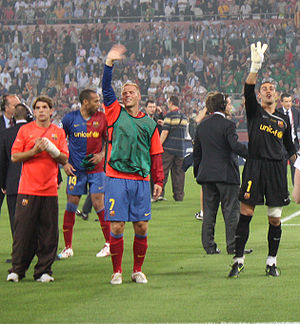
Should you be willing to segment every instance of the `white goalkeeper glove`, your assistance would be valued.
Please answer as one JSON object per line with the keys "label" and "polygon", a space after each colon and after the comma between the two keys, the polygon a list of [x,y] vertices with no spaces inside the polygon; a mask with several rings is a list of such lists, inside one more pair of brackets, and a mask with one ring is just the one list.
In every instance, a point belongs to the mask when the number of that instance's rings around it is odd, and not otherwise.
{"label": "white goalkeeper glove", "polygon": [[47,143],[47,147],[46,150],[52,158],[56,158],[60,155],[60,151],[59,150],[55,145],[55,144],[51,142],[48,138],[44,137],[42,139]]}
{"label": "white goalkeeper glove", "polygon": [[256,44],[254,43],[251,44],[251,65],[250,72],[257,73],[261,67],[264,59],[264,54],[268,46],[267,44],[263,44],[263,46],[261,46],[261,42],[260,41],[255,45]]}

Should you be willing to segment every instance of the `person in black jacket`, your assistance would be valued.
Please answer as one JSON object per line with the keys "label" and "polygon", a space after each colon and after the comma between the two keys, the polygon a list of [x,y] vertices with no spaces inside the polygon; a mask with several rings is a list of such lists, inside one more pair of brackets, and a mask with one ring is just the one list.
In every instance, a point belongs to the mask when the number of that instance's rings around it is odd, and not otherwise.
{"label": "person in black jacket", "polygon": [[[7,128],[13,127],[15,122],[13,118],[14,109],[16,104],[20,103],[20,102],[19,98],[15,95],[11,94],[6,94],[2,96],[1,106],[1,110],[2,114],[0,117],[0,131],[4,130]],[[2,191],[0,189],[0,212],[1,210],[2,204],[4,199],[4,195]]]}
{"label": "person in black jacket", "polygon": [[211,108],[214,112],[201,122],[197,127],[194,146],[194,173],[197,183],[202,184],[203,194],[203,209],[204,215],[202,229],[202,244],[207,254],[216,254],[221,253],[214,240],[214,233],[217,213],[220,202],[225,223],[227,252],[230,254],[234,253],[235,245],[235,232],[239,217],[239,204],[238,197],[240,180],[239,169],[237,154],[243,157],[247,157],[247,147],[243,144],[238,142],[235,123],[225,117],[229,114],[232,107],[230,98],[221,93],[216,93],[210,98]]}
{"label": "person in black jacket", "polygon": [[[289,119],[291,127],[291,134],[292,140],[297,151],[299,150],[299,142],[297,134],[297,128],[299,127],[300,123],[300,113],[298,109],[292,106],[293,102],[292,101],[292,95],[287,93],[283,93],[280,98],[280,100],[282,107],[278,108],[278,111],[284,114],[289,117]],[[295,169],[294,165],[290,162],[291,176],[292,182],[294,185],[294,179]]]}
{"label": "person in black jacket", "polygon": [[5,129],[0,132],[0,185],[1,191],[7,195],[7,203],[9,215],[11,231],[13,237],[14,231],[14,226],[13,228],[16,202],[17,197],[19,180],[21,171],[22,163],[20,162],[14,164],[11,160],[11,148],[13,144],[20,127],[27,123],[27,109],[25,105],[21,104],[17,104],[15,108],[14,115],[16,125],[10,128]]}

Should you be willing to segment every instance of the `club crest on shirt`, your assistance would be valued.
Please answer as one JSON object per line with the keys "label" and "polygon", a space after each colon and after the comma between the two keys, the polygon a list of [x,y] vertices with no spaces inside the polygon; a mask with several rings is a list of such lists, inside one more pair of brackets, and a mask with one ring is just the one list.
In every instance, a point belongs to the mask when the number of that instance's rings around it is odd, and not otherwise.
{"label": "club crest on shirt", "polygon": [[99,126],[99,122],[97,121],[93,121],[93,125],[92,123],[93,127],[98,127]]}
{"label": "club crest on shirt", "polygon": [[23,199],[22,202],[22,206],[27,206],[28,204],[28,199]]}
{"label": "club crest on shirt", "polygon": [[72,184],[70,187],[69,185],[69,190],[72,190],[70,191],[74,190],[74,186]]}
{"label": "club crest on shirt", "polygon": [[51,138],[54,140],[57,140],[58,138],[57,134],[51,134]]}
{"label": "club crest on shirt", "polygon": [[250,199],[250,193],[247,193],[247,191],[244,195],[244,199]]}
{"label": "club crest on shirt", "polygon": [[115,211],[113,210],[110,211],[110,216],[115,216]]}
{"label": "club crest on shirt", "polygon": [[281,128],[285,127],[284,126],[284,122],[282,121],[278,121],[278,126]]}

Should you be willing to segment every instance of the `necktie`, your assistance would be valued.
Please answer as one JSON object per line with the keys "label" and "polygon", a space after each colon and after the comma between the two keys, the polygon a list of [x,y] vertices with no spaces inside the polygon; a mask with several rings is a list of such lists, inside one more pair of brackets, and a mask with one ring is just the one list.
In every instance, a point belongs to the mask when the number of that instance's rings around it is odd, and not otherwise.
{"label": "necktie", "polygon": [[291,110],[289,112],[289,116],[291,127],[291,133],[293,142],[294,142],[296,138],[295,133],[294,125],[293,114]]}
{"label": "necktie", "polygon": [[14,123],[12,117],[9,121],[9,128],[14,126]]}

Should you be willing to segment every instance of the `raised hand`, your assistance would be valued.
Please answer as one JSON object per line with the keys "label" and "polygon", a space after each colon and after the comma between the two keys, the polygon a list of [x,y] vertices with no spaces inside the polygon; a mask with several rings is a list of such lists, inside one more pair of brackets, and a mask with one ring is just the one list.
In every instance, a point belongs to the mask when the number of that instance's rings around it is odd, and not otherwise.
{"label": "raised hand", "polygon": [[260,41],[255,45],[256,44],[254,43],[251,44],[251,65],[250,72],[257,73],[261,67],[264,59],[264,54],[268,46],[267,44],[263,44],[263,46],[261,46],[261,42]]}
{"label": "raised hand", "polygon": [[124,45],[120,44],[115,44],[108,53],[107,56],[106,61],[106,65],[111,66],[113,65],[114,61],[119,60],[121,60],[125,58],[125,57],[124,53],[126,52],[126,48]]}

